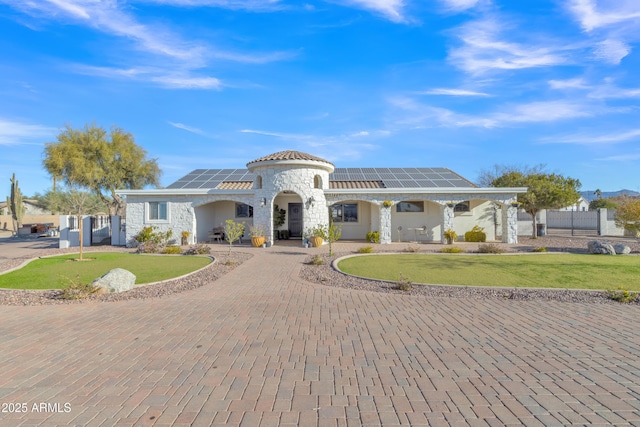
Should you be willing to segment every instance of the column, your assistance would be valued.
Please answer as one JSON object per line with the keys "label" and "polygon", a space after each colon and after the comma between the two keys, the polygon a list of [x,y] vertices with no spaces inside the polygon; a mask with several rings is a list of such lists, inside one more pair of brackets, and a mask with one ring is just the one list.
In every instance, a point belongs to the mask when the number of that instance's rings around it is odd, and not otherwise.
{"label": "column", "polygon": [[445,204],[442,208],[442,213],[441,236],[441,243],[446,245],[446,239],[444,235],[445,230],[454,229],[454,207]]}
{"label": "column", "polygon": [[392,242],[391,225],[391,207],[386,207],[382,205],[379,205],[380,229],[380,244],[389,244]]}
{"label": "column", "polygon": [[517,244],[518,242],[518,221],[517,216],[518,208],[507,204],[502,205],[502,243]]}

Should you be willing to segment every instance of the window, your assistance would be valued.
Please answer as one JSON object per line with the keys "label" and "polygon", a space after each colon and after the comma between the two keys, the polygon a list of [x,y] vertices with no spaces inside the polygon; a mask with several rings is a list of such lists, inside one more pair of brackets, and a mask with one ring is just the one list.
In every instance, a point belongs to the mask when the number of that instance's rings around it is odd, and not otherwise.
{"label": "window", "polygon": [[322,180],[320,176],[319,175],[315,175],[314,178],[314,188],[317,189],[321,189],[322,187]]}
{"label": "window", "polygon": [[262,189],[262,178],[259,174],[256,178],[255,183],[255,188],[258,189]]}
{"label": "window", "polygon": [[335,222],[358,222],[358,205],[354,203],[351,204],[347,203],[337,204],[332,205],[331,209],[332,219]]}
{"label": "window", "polygon": [[168,220],[167,211],[167,202],[148,202],[148,220]]}
{"label": "window", "polygon": [[249,205],[242,203],[236,203],[236,218],[244,218],[253,217],[253,207]]}
{"label": "window", "polygon": [[469,212],[470,210],[470,205],[469,201],[464,201],[455,205],[454,210],[454,212]]}
{"label": "window", "polygon": [[407,201],[405,202],[399,202],[396,206],[396,212],[424,212],[424,201]]}

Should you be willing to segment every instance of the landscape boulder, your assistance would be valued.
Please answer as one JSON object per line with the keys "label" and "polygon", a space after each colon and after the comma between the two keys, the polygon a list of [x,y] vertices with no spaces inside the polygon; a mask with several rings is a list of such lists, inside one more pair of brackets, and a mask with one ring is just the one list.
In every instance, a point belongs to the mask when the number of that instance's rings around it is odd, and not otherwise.
{"label": "landscape boulder", "polygon": [[616,253],[617,254],[621,254],[625,255],[630,253],[631,251],[630,247],[623,244],[617,244],[613,246]]}
{"label": "landscape boulder", "polygon": [[119,268],[116,268],[111,270],[100,278],[96,279],[92,282],[92,285],[101,288],[103,293],[114,293],[128,291],[134,287],[136,279],[135,275],[127,270]]}
{"label": "landscape boulder", "polygon": [[610,243],[602,241],[595,240],[588,242],[588,249],[589,253],[596,254],[603,254],[616,255],[616,252],[614,248]]}

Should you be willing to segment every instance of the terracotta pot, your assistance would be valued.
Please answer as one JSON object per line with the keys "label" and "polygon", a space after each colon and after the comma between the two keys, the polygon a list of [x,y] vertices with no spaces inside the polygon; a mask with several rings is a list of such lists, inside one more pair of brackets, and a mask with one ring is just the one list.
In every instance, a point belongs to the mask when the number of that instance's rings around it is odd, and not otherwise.
{"label": "terracotta pot", "polygon": [[261,247],[265,242],[265,237],[263,236],[253,236],[252,238],[251,236],[252,245],[255,247]]}
{"label": "terracotta pot", "polygon": [[309,241],[312,243],[313,247],[321,247],[323,243],[323,237],[313,236],[309,238]]}

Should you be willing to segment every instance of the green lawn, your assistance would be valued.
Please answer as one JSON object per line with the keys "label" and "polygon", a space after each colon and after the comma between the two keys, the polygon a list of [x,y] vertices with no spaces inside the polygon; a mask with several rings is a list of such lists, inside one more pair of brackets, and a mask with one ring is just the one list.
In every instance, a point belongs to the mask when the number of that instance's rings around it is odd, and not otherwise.
{"label": "green lawn", "polygon": [[84,258],[95,258],[91,261],[72,261],[78,257],[78,253],[34,260],[22,268],[9,273],[0,275],[0,288],[23,289],[56,289],[61,288],[69,284],[69,279],[75,279],[77,274],[84,283],[90,282],[115,268],[122,268],[132,272],[136,277],[136,285],[164,280],[183,275],[203,267],[211,262],[211,258],[198,256],[153,256],[114,252],[106,253],[89,252],[84,254]]}
{"label": "green lawn", "polygon": [[338,267],[346,273],[369,278],[397,281],[401,274],[415,283],[440,284],[475,286],[520,287],[569,288],[576,289],[616,289],[621,286],[628,290],[640,291],[640,256],[618,256],[574,254],[514,255],[458,255],[393,254],[353,257],[340,261]]}

